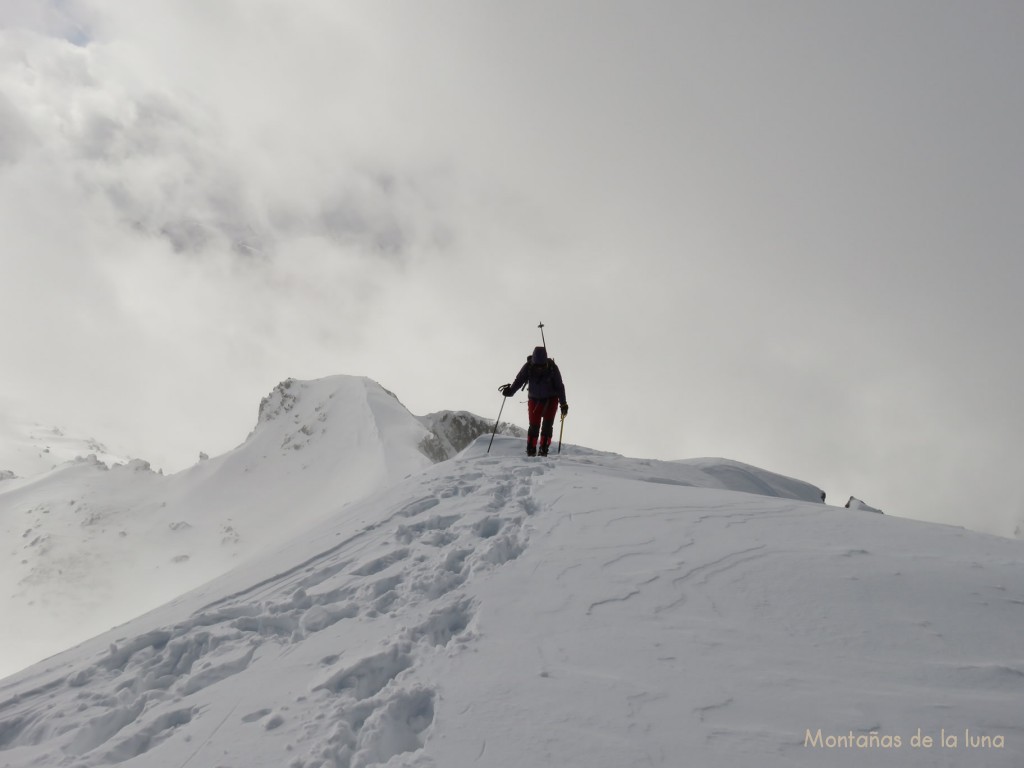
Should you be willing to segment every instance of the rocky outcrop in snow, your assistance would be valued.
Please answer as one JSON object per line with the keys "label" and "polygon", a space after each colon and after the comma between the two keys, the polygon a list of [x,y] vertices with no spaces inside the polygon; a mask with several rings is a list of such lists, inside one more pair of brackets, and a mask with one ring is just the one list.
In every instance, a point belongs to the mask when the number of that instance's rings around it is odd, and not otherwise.
{"label": "rocky outcrop in snow", "polygon": [[[465,411],[440,411],[419,418],[420,422],[429,430],[429,434],[422,440],[419,446],[421,451],[433,461],[438,462],[452,458],[468,446],[481,435],[491,434],[495,426],[494,422]],[[526,437],[526,430],[507,422],[500,422],[496,433],[516,437]]]}

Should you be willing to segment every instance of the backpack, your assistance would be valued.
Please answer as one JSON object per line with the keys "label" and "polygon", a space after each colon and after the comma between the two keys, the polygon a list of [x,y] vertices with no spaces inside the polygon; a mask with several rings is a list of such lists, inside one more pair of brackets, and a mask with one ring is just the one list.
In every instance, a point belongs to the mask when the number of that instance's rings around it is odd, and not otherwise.
{"label": "backpack", "polygon": [[528,392],[531,379],[536,378],[540,381],[551,382],[554,378],[554,373],[558,370],[554,359],[550,357],[546,358],[545,362],[539,366],[532,363],[532,356],[527,356],[527,363],[531,368],[531,375],[527,377],[526,388]]}

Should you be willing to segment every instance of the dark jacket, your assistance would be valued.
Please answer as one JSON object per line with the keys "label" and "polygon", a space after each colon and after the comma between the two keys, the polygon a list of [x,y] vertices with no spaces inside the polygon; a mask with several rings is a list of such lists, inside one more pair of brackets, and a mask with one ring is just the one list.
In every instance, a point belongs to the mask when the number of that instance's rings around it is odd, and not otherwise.
{"label": "dark jacket", "polygon": [[553,359],[548,358],[544,363],[536,364],[529,360],[522,368],[511,385],[512,392],[517,392],[526,384],[529,389],[529,399],[534,400],[541,400],[557,397],[561,404],[567,403],[564,385],[561,374]]}

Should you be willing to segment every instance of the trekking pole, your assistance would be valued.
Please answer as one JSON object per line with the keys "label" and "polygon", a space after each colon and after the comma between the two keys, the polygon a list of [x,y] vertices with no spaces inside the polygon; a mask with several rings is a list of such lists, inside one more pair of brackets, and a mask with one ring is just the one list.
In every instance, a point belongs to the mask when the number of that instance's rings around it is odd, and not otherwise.
{"label": "trekking pole", "polygon": [[540,330],[542,337],[542,344],[544,347],[546,352],[546,342],[543,329],[544,329],[544,323],[540,322],[538,326]]}
{"label": "trekking pole", "polygon": [[565,414],[564,413],[561,415],[560,426],[559,440],[557,452],[559,455],[561,450],[562,444],[562,437],[564,429]]}
{"label": "trekking pole", "polygon": [[[503,410],[504,403],[506,399],[503,395],[501,406],[499,410],[498,418],[495,425],[486,453],[489,454],[496,432],[500,423],[500,417]],[[498,390],[502,391],[509,386],[508,384],[499,386]]]}

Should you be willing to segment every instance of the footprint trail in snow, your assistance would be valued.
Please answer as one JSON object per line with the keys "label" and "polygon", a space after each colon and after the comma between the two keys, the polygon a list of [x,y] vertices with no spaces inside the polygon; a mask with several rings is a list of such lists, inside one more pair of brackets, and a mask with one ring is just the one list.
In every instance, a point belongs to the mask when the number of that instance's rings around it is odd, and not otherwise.
{"label": "footprint trail in snow", "polygon": [[[432,654],[460,654],[473,643],[476,606],[465,585],[522,554],[529,541],[528,519],[538,510],[531,489],[547,466],[507,459],[508,472],[499,479],[467,462],[453,462],[420,480],[423,493],[409,502],[409,495],[380,521],[254,587],[215,600],[177,624],[118,638],[89,665],[54,675],[40,690],[0,700],[0,764],[20,765],[22,754],[54,766],[167,765],[159,747],[172,738],[186,741],[191,765],[287,765],[291,768],[360,768],[420,749],[438,705],[436,682],[418,678],[419,659]],[[250,744],[238,744],[223,726],[233,720],[263,733]],[[237,675],[253,679],[230,688],[230,695],[218,696],[218,684]]]}

